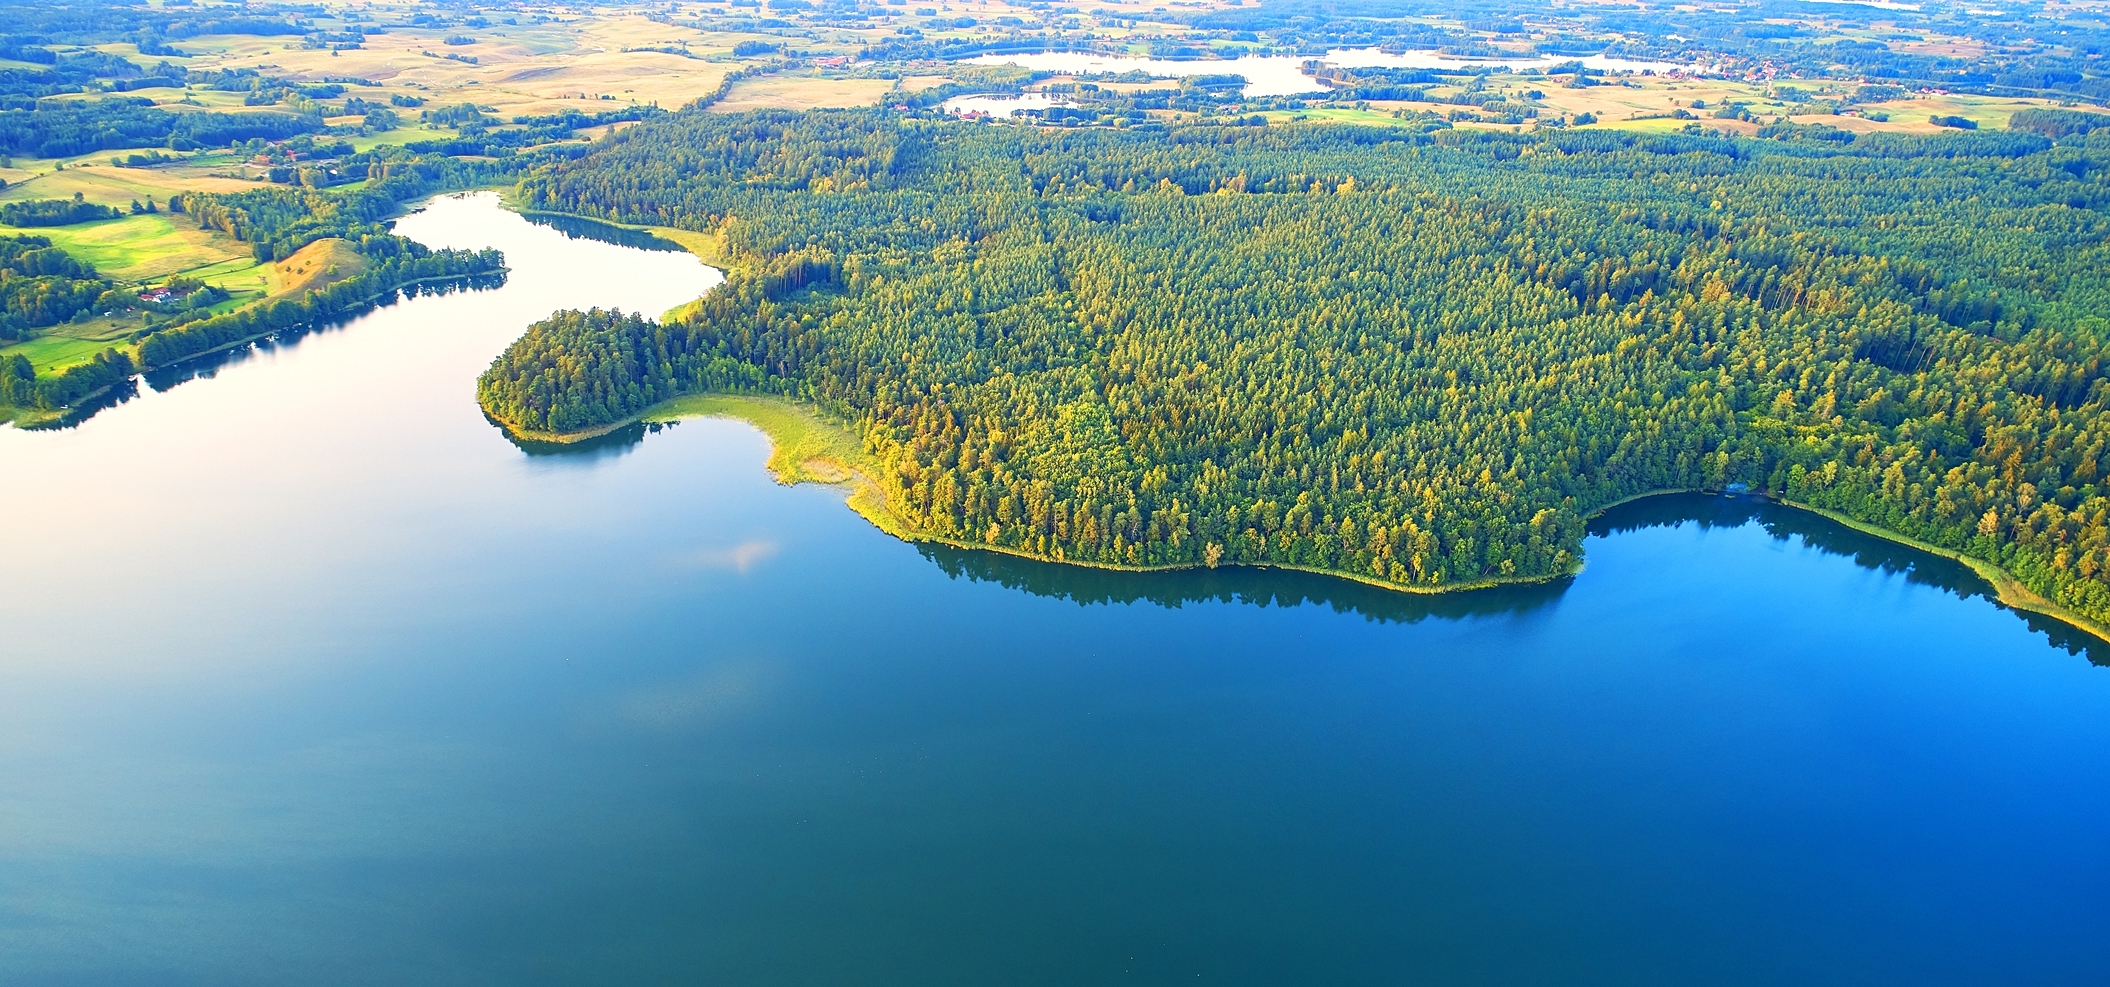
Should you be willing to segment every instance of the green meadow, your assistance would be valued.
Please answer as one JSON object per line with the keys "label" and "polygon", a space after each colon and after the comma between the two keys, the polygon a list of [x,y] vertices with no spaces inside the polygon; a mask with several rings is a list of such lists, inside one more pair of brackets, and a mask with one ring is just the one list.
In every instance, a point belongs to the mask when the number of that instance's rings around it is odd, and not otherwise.
{"label": "green meadow", "polygon": [[257,265],[246,245],[225,236],[201,230],[183,216],[162,213],[127,216],[119,219],[57,227],[19,228],[0,226],[0,233],[43,236],[78,259],[94,265],[103,274],[121,282],[138,283],[160,280],[179,273],[199,276],[203,271],[225,276]]}
{"label": "green meadow", "polygon": [[640,416],[646,422],[669,422],[686,418],[721,417],[743,420],[762,430],[773,443],[767,466],[781,483],[792,484],[803,482],[842,483],[870,470],[870,461],[859,440],[844,426],[809,408],[781,398],[732,394],[700,394],[678,397],[655,406]]}
{"label": "green meadow", "polygon": [[87,332],[79,336],[58,334],[62,331],[85,329],[97,322],[108,321],[97,319],[87,325],[70,325],[55,327],[45,334],[0,349],[0,357],[11,357],[17,354],[27,357],[37,373],[42,374],[85,362],[102,350],[124,343],[124,333],[120,332],[113,338],[88,338]]}

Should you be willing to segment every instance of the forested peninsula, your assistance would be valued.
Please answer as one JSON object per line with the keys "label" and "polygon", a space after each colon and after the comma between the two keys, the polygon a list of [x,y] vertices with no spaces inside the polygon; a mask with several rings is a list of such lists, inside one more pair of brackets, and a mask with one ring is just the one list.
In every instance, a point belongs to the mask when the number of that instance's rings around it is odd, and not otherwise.
{"label": "forested peninsula", "polygon": [[2001,566],[2041,596],[2096,622],[2110,621],[2104,481],[2105,216],[2110,139],[2007,132],[1821,141],[1542,131],[1522,135],[1323,126],[1183,126],[1156,132],[981,126],[866,111],[716,115],[687,110],[638,125],[521,183],[529,207],[710,233],[735,261],[727,284],[667,323],[606,312],[563,314],[530,330],[478,382],[486,411],[517,428],[562,432],[604,427],[675,395],[729,389],[785,395],[835,410],[861,431],[890,510],[917,533],[1054,559],[1121,565],[1292,564],[1425,590],[1558,575],[1576,566],[1586,516],[1603,505],[1654,489],[1751,487]]}

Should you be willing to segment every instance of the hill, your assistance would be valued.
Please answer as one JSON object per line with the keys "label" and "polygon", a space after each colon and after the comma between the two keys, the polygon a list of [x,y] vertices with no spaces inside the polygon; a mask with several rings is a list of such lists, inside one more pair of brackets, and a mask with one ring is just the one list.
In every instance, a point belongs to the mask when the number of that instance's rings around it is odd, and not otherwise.
{"label": "hill", "polygon": [[366,260],[353,243],[342,238],[332,237],[318,240],[301,248],[286,259],[271,266],[268,294],[274,296],[296,295],[305,291],[321,289],[335,283],[357,277],[366,270]]}

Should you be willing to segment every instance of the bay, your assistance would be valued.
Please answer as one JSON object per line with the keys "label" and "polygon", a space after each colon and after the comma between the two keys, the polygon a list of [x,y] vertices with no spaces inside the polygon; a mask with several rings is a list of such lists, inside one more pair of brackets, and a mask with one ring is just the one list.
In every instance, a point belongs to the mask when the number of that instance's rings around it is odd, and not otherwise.
{"label": "bay", "polygon": [[1714,497],[1650,498],[1595,523],[1583,573],[1555,585],[1421,598],[1306,574],[1242,570],[1125,574],[896,542],[849,512],[836,488],[772,484],[760,433],[720,419],[628,430],[563,451],[514,445],[476,409],[473,378],[528,323],[563,305],[661,312],[708,289],[718,278],[689,255],[594,241],[592,225],[536,226],[481,195],[437,200],[398,229],[432,246],[501,247],[513,269],[504,287],[410,298],[356,319],[156,380],[69,430],[0,430],[0,545],[0,982],[15,984],[987,984],[1168,983],[1505,984],[2101,984],[2110,974],[2110,676],[2079,633],[1998,607],[1968,570],[1776,505]]}

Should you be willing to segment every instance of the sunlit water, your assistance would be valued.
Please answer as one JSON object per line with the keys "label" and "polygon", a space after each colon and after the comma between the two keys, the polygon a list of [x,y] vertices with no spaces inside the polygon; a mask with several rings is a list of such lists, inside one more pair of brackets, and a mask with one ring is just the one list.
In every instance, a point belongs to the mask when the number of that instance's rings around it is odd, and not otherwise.
{"label": "sunlit water", "polygon": [[1200,75],[1236,75],[1248,80],[1241,93],[1247,97],[1290,96],[1322,91],[1326,88],[1303,69],[1309,61],[1342,67],[1413,68],[1459,72],[1480,68],[1520,71],[1579,62],[1593,70],[1617,73],[1717,72],[1717,66],[1627,59],[1614,56],[1521,56],[1494,59],[1454,57],[1431,51],[1388,52],[1375,48],[1333,49],[1319,58],[1290,55],[1246,55],[1231,59],[1166,59],[1078,52],[1043,52],[987,54],[964,60],[973,64],[1017,66],[1040,71],[1082,74],[1118,74],[1138,71],[1157,78],[1181,78]]}
{"label": "sunlit water", "polygon": [[1993,605],[1969,572],[1780,508],[1710,497],[1644,501],[1603,520],[1572,583],[1514,591],[1417,599],[1320,577],[1231,570],[1153,576],[1100,572],[895,542],[844,509],[840,490],[771,484],[763,437],[740,423],[699,420],[555,455],[518,449],[477,412],[473,378],[529,322],[562,305],[663,311],[716,279],[686,254],[620,248],[529,225],[486,198],[441,201],[400,228],[428,244],[504,248],[514,271],[505,288],[411,299],[123,402],[66,431],[0,431],[6,584],[0,608],[0,976],[4,984],[1641,984],[2102,984],[2110,978],[2110,671],[2057,643],[2079,639]]}

